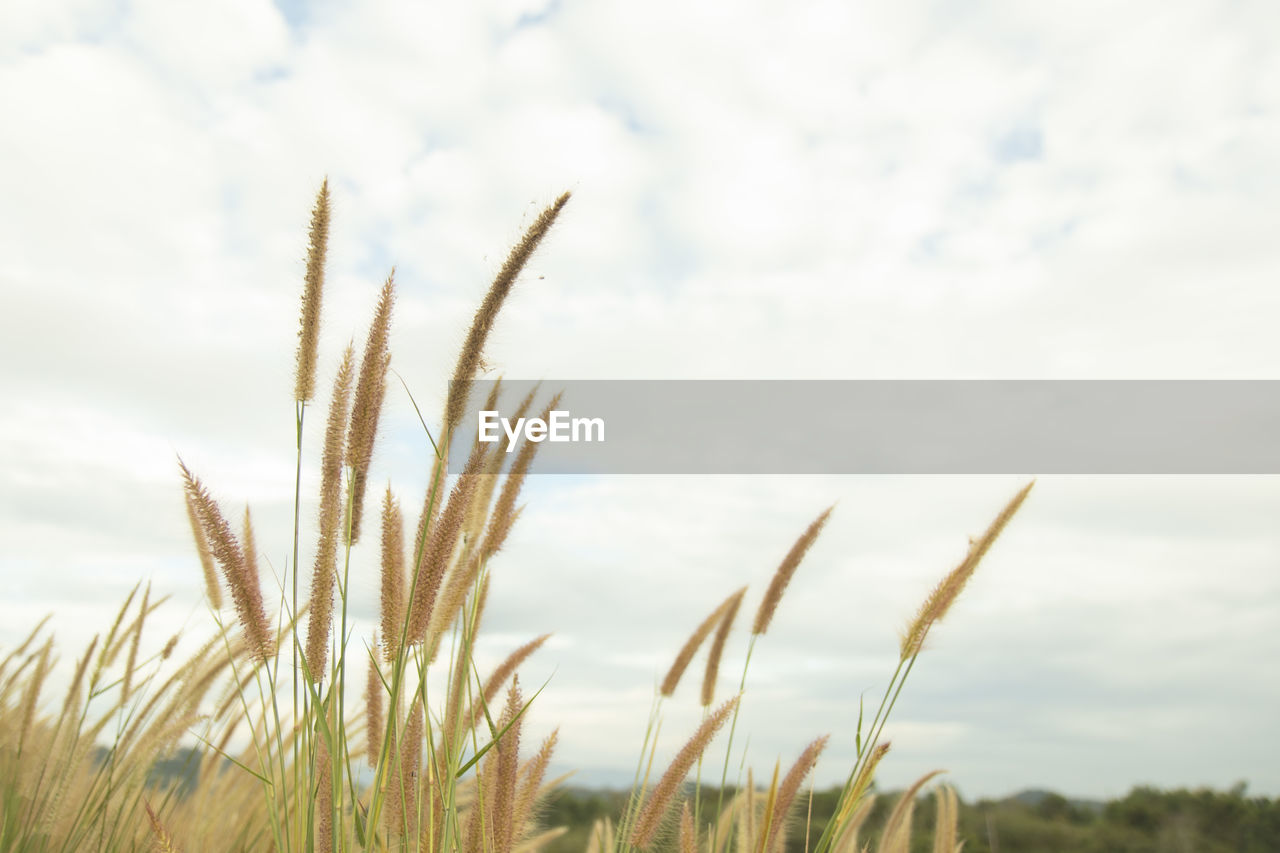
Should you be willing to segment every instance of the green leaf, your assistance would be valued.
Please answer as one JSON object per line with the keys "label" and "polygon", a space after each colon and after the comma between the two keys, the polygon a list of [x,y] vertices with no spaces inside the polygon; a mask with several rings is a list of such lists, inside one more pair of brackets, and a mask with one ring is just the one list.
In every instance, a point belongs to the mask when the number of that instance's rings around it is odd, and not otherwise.
{"label": "green leaf", "polygon": [[856,750],[858,759],[861,759],[863,753],[862,746],[863,703],[863,697],[860,695],[859,704],[859,713],[856,732]]}
{"label": "green leaf", "polygon": [[[543,684],[533,696],[528,699],[509,723],[494,734],[492,740],[483,747],[464,765],[456,771],[455,778],[459,779],[485,755],[490,749],[496,745],[516,721],[520,719],[533,702],[547,686],[549,681]],[[486,709],[486,717],[489,715]],[[489,726],[493,726],[492,721]]]}

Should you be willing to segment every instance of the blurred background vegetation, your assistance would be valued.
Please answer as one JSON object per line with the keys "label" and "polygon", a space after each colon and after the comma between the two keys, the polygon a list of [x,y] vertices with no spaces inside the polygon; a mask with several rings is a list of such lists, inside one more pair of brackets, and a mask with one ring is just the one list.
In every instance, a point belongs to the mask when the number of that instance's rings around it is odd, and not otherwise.
{"label": "blurred background vegetation", "polygon": [[[1069,799],[1049,791],[1029,790],[1001,800],[961,801],[959,832],[966,853],[1214,853],[1272,853],[1280,850],[1280,799],[1248,796],[1244,782],[1225,792],[1204,789],[1163,791],[1148,787],[1135,787],[1125,797],[1107,802]],[[549,853],[582,853],[593,821],[607,816],[616,819],[625,801],[626,793],[567,787],[552,795],[543,816],[543,826],[568,826],[570,831],[547,847]],[[935,798],[929,794],[920,796],[915,811],[912,853],[932,853]],[[833,789],[813,793],[809,834],[811,847],[833,812],[840,791]],[[876,850],[879,829],[897,799],[897,792],[880,792],[864,839]],[[796,807],[797,818],[789,828],[787,853],[802,853],[806,849],[804,817],[809,808],[807,798]],[[716,792],[703,788],[704,798]]]}

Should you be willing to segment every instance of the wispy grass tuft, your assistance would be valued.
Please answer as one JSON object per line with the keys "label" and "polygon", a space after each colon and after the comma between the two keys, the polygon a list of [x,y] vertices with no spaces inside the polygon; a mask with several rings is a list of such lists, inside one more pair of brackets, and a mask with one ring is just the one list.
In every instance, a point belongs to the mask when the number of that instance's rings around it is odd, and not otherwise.
{"label": "wispy grass tuft", "polygon": [[757,612],[752,629],[753,635],[762,635],[767,632],[785,591],[806,553],[817,538],[833,511],[834,506],[826,510],[816,518],[792,546],[776,570]]}
{"label": "wispy grass tuft", "polygon": [[199,479],[179,460],[187,494],[196,510],[197,518],[230,590],[237,613],[257,659],[263,663],[274,654],[275,645],[261,592],[258,575],[246,556],[220,509]]}
{"label": "wispy grass tuft", "polygon": [[387,278],[381,293],[365,346],[351,410],[351,422],[347,437],[345,463],[352,479],[350,507],[347,528],[348,541],[353,544],[359,539],[368,469],[372,459],[376,434],[386,390],[386,375],[390,364],[389,337],[391,314],[394,298],[394,274]]}
{"label": "wispy grass tuft", "polygon": [[319,513],[319,540],[316,548],[312,577],[305,659],[310,680],[314,682],[324,678],[327,661],[327,652],[333,617],[333,589],[336,577],[337,553],[341,534],[343,449],[347,426],[352,376],[352,349],[349,345],[344,352],[333,387],[322,456]]}
{"label": "wispy grass tuft", "polygon": [[311,220],[300,325],[295,381],[295,401],[301,403],[313,399],[318,352],[321,309],[330,219],[328,182],[326,178],[318,192]]}
{"label": "wispy grass tuft", "polygon": [[463,414],[472,381],[475,377],[486,340],[501,309],[520,273],[547,234],[569,200],[571,193],[565,192],[540,214],[518,243],[511,251],[476,313],[471,327],[461,349],[450,383],[444,418],[444,433],[447,441]]}
{"label": "wispy grass tuft", "polygon": [[695,763],[738,705],[739,699],[735,697],[726,702],[706,719],[676,756],[641,809],[630,835],[630,844],[643,849],[648,848],[654,839],[661,819],[670,805],[679,787]]}

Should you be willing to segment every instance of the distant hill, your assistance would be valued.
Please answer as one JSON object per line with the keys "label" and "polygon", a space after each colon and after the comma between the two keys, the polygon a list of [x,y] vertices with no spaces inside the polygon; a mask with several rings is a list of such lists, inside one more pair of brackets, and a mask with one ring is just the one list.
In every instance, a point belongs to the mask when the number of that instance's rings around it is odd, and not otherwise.
{"label": "distant hill", "polygon": [[1106,801],[1077,798],[1065,798],[1055,792],[1045,789],[1031,788],[1019,792],[1005,798],[1005,800],[1020,803],[1034,809],[1043,807],[1046,802],[1052,802],[1055,798],[1064,799],[1069,806],[1098,815],[1102,814],[1106,806]]}

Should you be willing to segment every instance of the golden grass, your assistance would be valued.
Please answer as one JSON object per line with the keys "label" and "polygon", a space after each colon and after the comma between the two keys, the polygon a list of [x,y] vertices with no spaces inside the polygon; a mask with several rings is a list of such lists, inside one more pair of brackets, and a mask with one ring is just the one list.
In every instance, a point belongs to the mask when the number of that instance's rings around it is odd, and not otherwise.
{"label": "golden grass", "polygon": [[835,507],[830,507],[817,517],[795,542],[776,570],[758,610],[753,624],[752,635],[762,635],[766,633],[780,602],[784,592],[806,553],[821,532]]}
{"label": "golden grass", "polygon": [[329,229],[329,192],[327,178],[318,192],[311,220],[299,333],[299,344],[296,362],[295,385],[295,401],[301,403],[313,399],[317,363],[321,313],[321,307]]}
{"label": "golden grass", "polygon": [[739,699],[735,697],[726,702],[706,719],[676,756],[640,810],[630,837],[630,844],[643,849],[648,848],[653,840],[661,820],[676,794],[677,789],[687,776],[694,763],[702,754],[714,736],[723,726],[738,705]]}
{"label": "golden grass", "polygon": [[[389,275],[379,294],[358,370],[348,345],[334,380],[320,466],[318,537],[309,597],[297,600],[303,420],[314,391],[330,204],[327,180],[313,208],[302,301],[295,385],[298,461],[293,553],[282,579],[274,623],[262,591],[253,523],[247,506],[239,538],[203,481],[179,459],[184,502],[216,632],[183,660],[174,659],[178,635],[150,653],[145,624],[162,600],[136,585],[109,626],[76,658],[66,696],[57,712],[44,712],[56,646],[43,621],[0,664],[0,853],[8,851],[452,851],[510,853],[538,850],[564,830],[539,826],[539,802],[559,780],[547,780],[559,730],[522,760],[520,732],[533,701],[520,689],[519,668],[549,639],[546,633],[517,648],[485,678],[472,655],[491,579],[488,563],[500,552],[521,510],[518,500],[539,444],[524,440],[504,473],[507,445],[471,447],[463,472],[449,485],[445,449],[464,408],[488,336],[520,272],[566,206],[567,192],[541,213],[511,252],[479,308],[454,369],[417,528],[406,550],[403,515],[389,485],[381,503],[378,628],[353,648],[349,601],[353,557],[384,398],[394,289]],[[765,792],[755,790],[753,774],[714,809],[683,787],[717,732],[730,725],[719,797],[723,795],[752,652],[771,624],[786,589],[832,514],[829,507],[806,528],[779,563],[753,621],[739,691],[712,711],[719,669],[747,588],[729,594],[694,630],[659,686],[639,755],[633,799],[619,821],[603,820],[589,834],[588,851],[654,850],[668,842],[680,851],[781,851],[786,826],[830,736],[814,737],[783,776],[780,761]],[[858,849],[858,832],[870,810],[872,779],[889,746],[879,735],[931,626],[943,617],[1031,488],[1020,491],[924,603],[902,641],[901,658],[871,725],[852,734],[858,752],[835,817],[810,849],[821,852]],[[651,787],[662,707],[708,637],[710,644],[700,695],[703,719]],[[893,812],[880,849],[905,850],[910,837],[912,803],[932,773],[915,784]],[[157,762],[194,737],[189,786],[152,776]],[[957,850],[955,792],[942,789],[934,850]],[[346,703],[349,663],[367,658],[363,702]],[[223,583],[230,594],[239,630],[222,620]],[[518,418],[535,407],[533,391],[515,406]],[[495,384],[485,408],[501,408],[500,384]],[[433,695],[434,672],[448,687]],[[560,401],[558,394],[542,410],[545,419]],[[682,799],[678,822],[667,820]]]}

